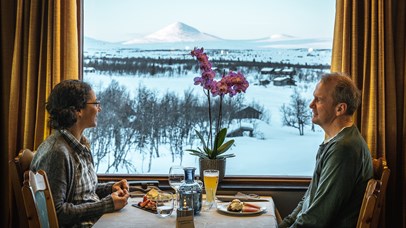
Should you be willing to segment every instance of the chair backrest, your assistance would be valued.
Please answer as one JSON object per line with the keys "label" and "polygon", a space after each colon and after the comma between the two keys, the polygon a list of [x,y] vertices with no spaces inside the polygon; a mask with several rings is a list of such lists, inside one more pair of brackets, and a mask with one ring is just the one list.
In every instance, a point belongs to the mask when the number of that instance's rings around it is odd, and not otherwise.
{"label": "chair backrest", "polygon": [[9,161],[9,167],[10,179],[16,201],[17,208],[19,217],[18,222],[19,220],[19,227],[27,227],[28,225],[27,216],[26,218],[24,202],[21,190],[22,186],[23,186],[24,174],[25,171],[29,170],[31,162],[34,156],[34,152],[28,149],[22,149],[18,155],[18,156],[13,159]]}
{"label": "chair backrest", "polygon": [[380,194],[381,182],[380,180],[370,179],[368,182],[364,195],[359,215],[357,224],[357,228],[370,228],[374,214],[374,212],[377,202],[377,200]]}
{"label": "chair backrest", "polygon": [[59,227],[55,208],[50,187],[48,181],[45,171],[41,170],[35,173],[30,170],[25,172],[24,177],[24,181],[23,186],[21,190],[23,197],[25,205],[25,210],[28,220],[29,227],[40,227],[44,228],[53,227]]}
{"label": "chair backrest", "polygon": [[379,226],[380,221],[384,221],[380,219],[384,217],[382,212],[384,207],[385,201],[386,191],[390,174],[390,170],[387,165],[386,160],[380,158],[378,159],[373,159],[374,174],[374,178],[381,181],[381,184],[380,193],[377,199],[377,202],[374,211],[372,219],[371,227],[374,228],[380,227]]}

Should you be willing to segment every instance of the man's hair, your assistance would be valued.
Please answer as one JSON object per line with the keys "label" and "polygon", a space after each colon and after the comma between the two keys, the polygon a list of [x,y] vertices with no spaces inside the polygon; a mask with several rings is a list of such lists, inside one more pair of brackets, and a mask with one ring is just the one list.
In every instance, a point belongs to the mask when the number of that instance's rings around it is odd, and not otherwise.
{"label": "man's hair", "polygon": [[355,85],[348,74],[340,73],[331,73],[323,75],[320,81],[322,83],[334,83],[335,85],[332,95],[335,104],[342,103],[347,103],[347,109],[346,114],[351,115],[356,111],[359,106],[361,102],[361,93],[359,89]]}
{"label": "man's hair", "polygon": [[91,89],[90,85],[84,82],[77,80],[65,80],[56,85],[51,92],[51,93],[46,104],[46,109],[50,115],[49,118],[49,124],[52,129],[65,129],[70,127],[74,125],[77,120],[76,116],[76,112],[84,108],[89,98]]}

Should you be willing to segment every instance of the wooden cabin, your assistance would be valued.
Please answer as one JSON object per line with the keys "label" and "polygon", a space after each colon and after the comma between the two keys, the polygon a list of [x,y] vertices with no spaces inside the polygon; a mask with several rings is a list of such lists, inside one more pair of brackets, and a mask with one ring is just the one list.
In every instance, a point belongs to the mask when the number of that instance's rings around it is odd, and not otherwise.
{"label": "wooden cabin", "polygon": [[245,118],[254,119],[259,119],[262,112],[261,112],[254,108],[250,106],[247,106],[236,112],[233,118],[240,119],[247,119]]}

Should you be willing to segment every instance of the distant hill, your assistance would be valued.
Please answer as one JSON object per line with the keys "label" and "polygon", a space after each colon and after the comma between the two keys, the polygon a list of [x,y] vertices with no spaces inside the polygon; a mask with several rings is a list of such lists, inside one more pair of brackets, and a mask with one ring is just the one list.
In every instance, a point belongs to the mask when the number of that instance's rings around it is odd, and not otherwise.
{"label": "distant hill", "polygon": [[167,26],[162,29],[157,31],[142,38],[136,38],[122,43],[125,44],[141,44],[152,43],[173,42],[185,42],[208,41],[217,41],[221,39],[212,35],[205,33],[200,32],[199,30],[195,28],[180,22],[176,22]]}
{"label": "distant hill", "polygon": [[114,43],[105,41],[92,38],[88,37],[84,37],[84,44],[85,48],[109,48],[114,47],[118,44]]}
{"label": "distant hill", "polygon": [[332,49],[332,39],[314,38],[300,38],[285,34],[276,34],[261,38],[246,40],[231,40],[223,39],[217,36],[202,32],[195,28],[181,22],[176,22],[148,35],[138,38],[131,39],[120,43],[112,43],[85,37],[85,48],[135,48],[152,50],[157,49],[189,49],[195,47],[204,47],[207,49],[258,49],[281,48],[293,48]]}

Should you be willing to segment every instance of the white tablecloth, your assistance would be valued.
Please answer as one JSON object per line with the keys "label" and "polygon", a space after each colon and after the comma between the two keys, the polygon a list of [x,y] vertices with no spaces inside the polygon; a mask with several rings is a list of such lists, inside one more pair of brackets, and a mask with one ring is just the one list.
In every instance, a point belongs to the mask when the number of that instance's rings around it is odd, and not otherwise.
{"label": "white tablecloth", "polygon": [[[201,228],[206,227],[210,228],[253,227],[277,227],[273,198],[268,198],[269,202],[255,202],[255,204],[266,207],[267,209],[265,213],[257,215],[245,216],[238,216],[230,215],[218,212],[215,208],[207,211],[201,211],[200,214],[194,217],[194,222],[195,228]],[[95,228],[102,227],[111,227],[115,228],[132,227],[149,227],[153,228],[162,227],[169,227],[173,228],[176,227],[176,211],[173,212],[171,216],[165,218],[161,218],[157,215],[132,206],[131,205],[143,200],[140,198],[131,198],[127,206],[125,206],[122,210],[112,213],[108,213],[102,216],[94,226]],[[228,203],[218,202],[218,204],[226,204]]]}

